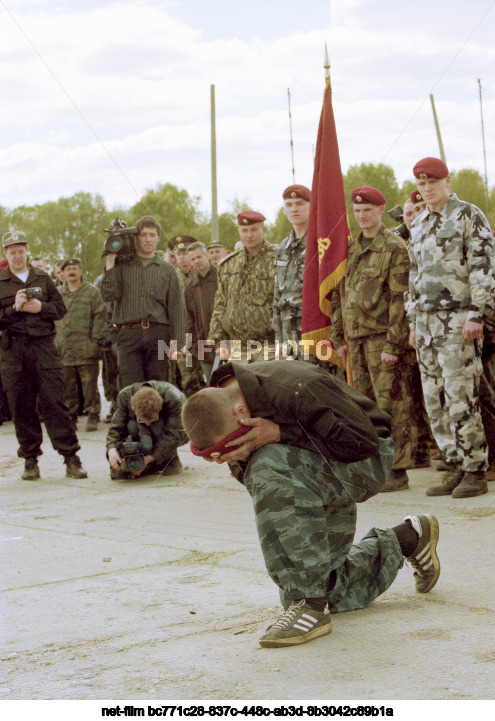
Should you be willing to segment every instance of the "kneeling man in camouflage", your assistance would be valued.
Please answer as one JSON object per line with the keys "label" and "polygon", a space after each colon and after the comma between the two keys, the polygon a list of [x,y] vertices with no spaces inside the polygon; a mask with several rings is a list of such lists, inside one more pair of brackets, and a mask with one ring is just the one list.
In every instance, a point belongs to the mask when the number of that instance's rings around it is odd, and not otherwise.
{"label": "kneeling man in camouflage", "polygon": [[259,640],[262,647],[276,647],[300,644],[331,632],[331,614],[366,607],[390,586],[406,558],[415,570],[416,590],[421,593],[429,592],[439,579],[440,565],[436,551],[439,534],[438,520],[432,515],[407,516],[402,523],[390,529],[373,528],[358,544],[353,544],[356,525],[356,505],[379,492],[390,472],[394,456],[394,444],[390,436],[390,417],[364,395],[315,366],[291,360],[274,362],[261,362],[247,366],[227,362],[212,374],[209,387],[198,392],[186,401],[182,414],[184,428],[190,439],[192,452],[211,461],[228,462],[233,475],[244,484],[252,497],[260,543],[269,575],[278,586],[285,611]]}

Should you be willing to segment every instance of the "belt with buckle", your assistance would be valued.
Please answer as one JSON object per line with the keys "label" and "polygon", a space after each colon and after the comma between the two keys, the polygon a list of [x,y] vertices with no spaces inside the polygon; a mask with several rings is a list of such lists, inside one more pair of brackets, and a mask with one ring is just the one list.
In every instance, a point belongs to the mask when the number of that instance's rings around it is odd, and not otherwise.
{"label": "belt with buckle", "polygon": [[142,320],[137,322],[120,324],[118,325],[118,329],[127,328],[139,328],[146,329],[151,326],[162,325],[162,324],[155,321],[146,320]]}

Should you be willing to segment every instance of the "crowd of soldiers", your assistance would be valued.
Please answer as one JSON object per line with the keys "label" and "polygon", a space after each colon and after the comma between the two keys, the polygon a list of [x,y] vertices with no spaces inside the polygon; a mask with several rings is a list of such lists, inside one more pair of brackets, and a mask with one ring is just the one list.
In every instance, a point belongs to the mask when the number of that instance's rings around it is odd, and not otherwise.
{"label": "crowd of soldiers", "polygon": [[[0,275],[0,368],[3,385],[0,422],[12,416],[19,444],[19,456],[25,460],[24,480],[40,478],[41,419],[45,424],[54,448],[64,457],[69,477],[87,477],[78,455],[77,424],[80,413],[87,414],[86,431],[97,430],[101,412],[98,378],[101,363],[105,397],[110,403],[107,455],[113,478],[182,470],[175,451],[184,440],[179,435],[181,402],[206,386],[214,369],[229,360],[242,364],[278,359],[312,363],[344,378],[344,372],[309,350],[300,337],[307,231],[311,192],[303,185],[291,185],[282,192],[283,210],[293,229],[277,246],[266,241],[265,215],[250,209],[237,214],[240,241],[231,253],[218,241],[207,246],[186,234],[170,238],[163,256],[156,251],[163,231],[154,217],[145,216],[136,222],[136,253],[124,262],[116,253],[106,253],[104,272],[92,283],[85,279],[81,261],[75,257],[55,262],[51,278],[39,257],[29,260],[27,239],[20,230],[3,235],[4,267]],[[352,208],[361,233],[350,239],[345,279],[332,295],[331,342],[349,381],[390,416],[395,453],[393,466],[382,492],[408,489],[408,469],[430,466],[432,457],[438,459],[445,476],[426,493],[462,498],[485,493],[495,458],[495,402],[491,326],[495,294],[493,233],[482,211],[451,193],[447,165],[436,158],[425,158],[413,168],[418,187],[405,202],[400,236],[386,228],[382,221],[387,199],[379,189],[364,185],[352,191]],[[144,468],[126,470],[122,450],[126,441],[140,443],[145,461]]]}

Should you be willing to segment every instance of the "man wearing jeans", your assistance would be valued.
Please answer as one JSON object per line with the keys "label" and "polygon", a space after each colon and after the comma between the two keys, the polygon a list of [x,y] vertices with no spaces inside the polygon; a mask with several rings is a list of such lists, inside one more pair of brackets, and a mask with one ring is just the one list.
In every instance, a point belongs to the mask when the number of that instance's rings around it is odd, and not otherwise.
{"label": "man wearing jeans", "polygon": [[357,544],[353,544],[356,522],[356,503],[365,501],[380,490],[390,472],[394,455],[394,444],[390,437],[390,419],[373,401],[319,368],[309,364],[291,361],[261,362],[249,366],[227,363],[213,373],[209,387],[187,400],[182,413],[183,425],[190,438],[192,451],[208,460],[227,461],[237,479],[244,483],[253,500],[259,538],[268,572],[278,586],[285,612],[259,640],[263,647],[291,646],[331,632],[330,613],[364,608],[389,587],[406,557],[415,569],[417,592],[424,593],[432,589],[439,577],[440,566],[436,552],[439,522],[432,516],[411,516],[392,529],[373,529]]}

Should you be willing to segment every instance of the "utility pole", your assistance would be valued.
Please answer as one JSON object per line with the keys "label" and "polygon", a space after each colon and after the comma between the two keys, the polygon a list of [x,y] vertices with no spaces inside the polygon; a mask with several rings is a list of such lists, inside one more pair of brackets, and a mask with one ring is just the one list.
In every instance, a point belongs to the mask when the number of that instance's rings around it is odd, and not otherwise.
{"label": "utility pole", "polygon": [[441,136],[440,129],[434,103],[434,98],[432,94],[430,94],[430,98],[432,107],[433,114],[435,126],[438,140],[441,159],[446,162],[444,150]]}
{"label": "utility pole", "polygon": [[485,180],[486,208],[487,215],[490,211],[489,202],[489,197],[487,175],[486,150],[485,143],[483,114],[482,97],[481,80],[478,78],[480,104],[482,137],[483,147],[484,160]]}
{"label": "utility pole", "polygon": [[293,136],[292,132],[291,109],[291,103],[290,90],[289,87],[287,91],[288,93],[288,99],[289,119],[290,135],[291,157],[292,168],[293,184],[295,184],[295,179],[294,156]]}
{"label": "utility pole", "polygon": [[218,210],[217,207],[217,179],[216,156],[216,146],[215,93],[215,87],[212,83],[211,88],[211,167],[212,189],[212,205],[211,228],[211,242],[219,242]]}

